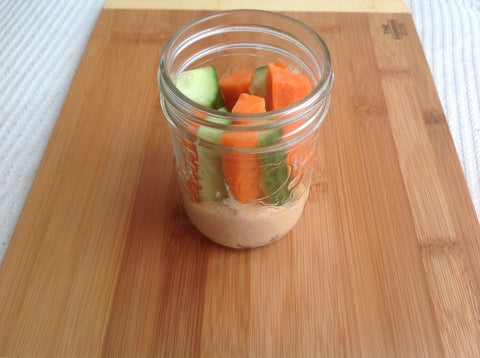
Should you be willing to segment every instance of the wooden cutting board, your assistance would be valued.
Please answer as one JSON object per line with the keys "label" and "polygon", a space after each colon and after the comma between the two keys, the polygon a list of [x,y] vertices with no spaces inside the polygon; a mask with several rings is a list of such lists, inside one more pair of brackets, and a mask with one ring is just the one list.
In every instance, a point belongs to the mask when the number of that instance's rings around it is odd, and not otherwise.
{"label": "wooden cutting board", "polygon": [[156,75],[161,47],[172,31],[203,12],[103,10],[79,67],[0,271],[0,356],[25,356],[291,357],[349,356],[354,357],[480,356],[480,229],[439,100],[410,14],[340,13],[288,13],[315,28],[325,39],[331,51],[335,79],[330,111],[322,128],[310,197],[300,222],[284,239],[264,248],[239,251],[215,245],[198,233],[184,214],[179,196],[167,124],[160,107]]}

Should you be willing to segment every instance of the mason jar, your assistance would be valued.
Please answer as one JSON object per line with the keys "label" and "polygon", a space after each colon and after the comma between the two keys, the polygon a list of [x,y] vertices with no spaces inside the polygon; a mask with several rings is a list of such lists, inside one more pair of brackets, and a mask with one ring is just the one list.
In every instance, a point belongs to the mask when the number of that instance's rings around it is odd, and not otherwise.
{"label": "mason jar", "polygon": [[[232,248],[250,248],[269,244],[285,236],[299,220],[308,197],[319,130],[328,110],[333,77],[328,48],[320,36],[311,28],[295,19],[277,13],[253,10],[234,10],[213,13],[190,22],[174,33],[167,41],[162,51],[158,73],[161,106],[168,123],[175,156],[179,184],[186,213],[197,229],[212,241]],[[183,71],[214,65],[219,79],[239,69],[253,70],[280,60],[291,70],[308,77],[312,91],[296,102],[283,108],[262,113],[246,114],[231,113],[202,106],[189,99],[176,88],[176,80]]]}

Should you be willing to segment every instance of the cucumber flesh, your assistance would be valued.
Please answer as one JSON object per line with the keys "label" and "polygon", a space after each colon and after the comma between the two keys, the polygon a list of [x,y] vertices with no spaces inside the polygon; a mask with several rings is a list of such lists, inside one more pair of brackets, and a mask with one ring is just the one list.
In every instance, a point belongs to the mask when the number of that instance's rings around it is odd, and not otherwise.
{"label": "cucumber flesh", "polygon": [[[205,201],[220,201],[224,199],[228,196],[227,188],[222,168],[220,154],[214,150],[197,144],[199,181],[200,187],[200,196]],[[224,131],[204,125],[201,125],[198,129],[197,136],[203,140],[213,144],[219,144],[219,139]],[[213,122],[223,124],[230,124],[229,120],[222,118],[208,117],[207,120]]]}
{"label": "cucumber flesh", "polygon": [[266,100],[267,98],[267,78],[268,66],[263,66],[255,69],[253,76],[252,83],[250,87],[250,94],[262,97]]}
{"label": "cucumber flesh", "polygon": [[211,66],[204,67],[185,71],[179,74],[176,80],[176,86],[185,96],[199,104],[207,107],[216,109],[224,105],[222,96],[218,82],[218,78],[216,72],[215,67]]}
{"label": "cucumber flesh", "polygon": [[[278,205],[282,205],[290,198],[289,180],[289,169],[286,163],[287,154],[283,151],[264,153],[259,156],[262,164],[262,185],[267,195],[268,201],[269,204]],[[259,133],[259,147],[265,147],[279,141],[283,133],[282,129],[274,129],[263,133]]]}

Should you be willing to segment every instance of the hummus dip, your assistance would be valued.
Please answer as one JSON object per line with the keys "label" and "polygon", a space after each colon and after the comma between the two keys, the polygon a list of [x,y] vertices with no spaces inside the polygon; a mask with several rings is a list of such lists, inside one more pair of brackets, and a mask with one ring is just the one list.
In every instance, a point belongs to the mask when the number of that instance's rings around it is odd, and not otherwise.
{"label": "hummus dip", "polygon": [[261,246],[271,243],[283,237],[292,229],[299,219],[303,211],[308,195],[308,190],[304,190],[300,197],[289,201],[283,206],[267,206],[255,203],[242,204],[231,197],[221,202],[194,202],[184,195],[184,207],[190,219],[200,232],[216,243],[233,248],[249,248]]}

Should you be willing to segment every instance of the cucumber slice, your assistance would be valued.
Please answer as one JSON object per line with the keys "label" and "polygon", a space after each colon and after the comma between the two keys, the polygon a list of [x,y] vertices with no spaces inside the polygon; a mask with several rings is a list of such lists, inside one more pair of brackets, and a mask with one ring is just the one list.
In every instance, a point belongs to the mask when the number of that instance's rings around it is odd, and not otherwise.
{"label": "cucumber slice", "polygon": [[[205,201],[220,201],[226,198],[228,195],[226,184],[222,169],[221,161],[221,157],[219,153],[213,149],[207,148],[197,144],[199,181],[200,187],[200,196]],[[203,125],[198,128],[197,136],[203,140],[213,144],[219,144],[219,139],[224,131]],[[230,124],[229,120],[222,118],[208,117],[207,120],[215,123],[226,124]]]}
{"label": "cucumber slice", "polygon": [[[282,205],[290,198],[289,180],[289,170],[286,163],[287,155],[285,152],[281,151],[265,153],[260,155],[262,166],[262,185],[264,190],[268,197],[268,203],[275,205]],[[271,145],[276,142],[281,138],[283,132],[282,129],[274,129],[263,133],[259,133],[259,147],[265,147]]]}
{"label": "cucumber slice", "polygon": [[223,98],[221,93],[215,68],[212,66],[208,66],[191,70],[185,71],[179,74],[176,83],[177,88],[187,97],[199,104],[207,107],[216,109],[224,105],[223,102]]}
{"label": "cucumber slice", "polygon": [[266,100],[267,98],[267,78],[268,66],[263,66],[255,69],[253,76],[252,83],[250,87],[250,94],[262,97]]}

